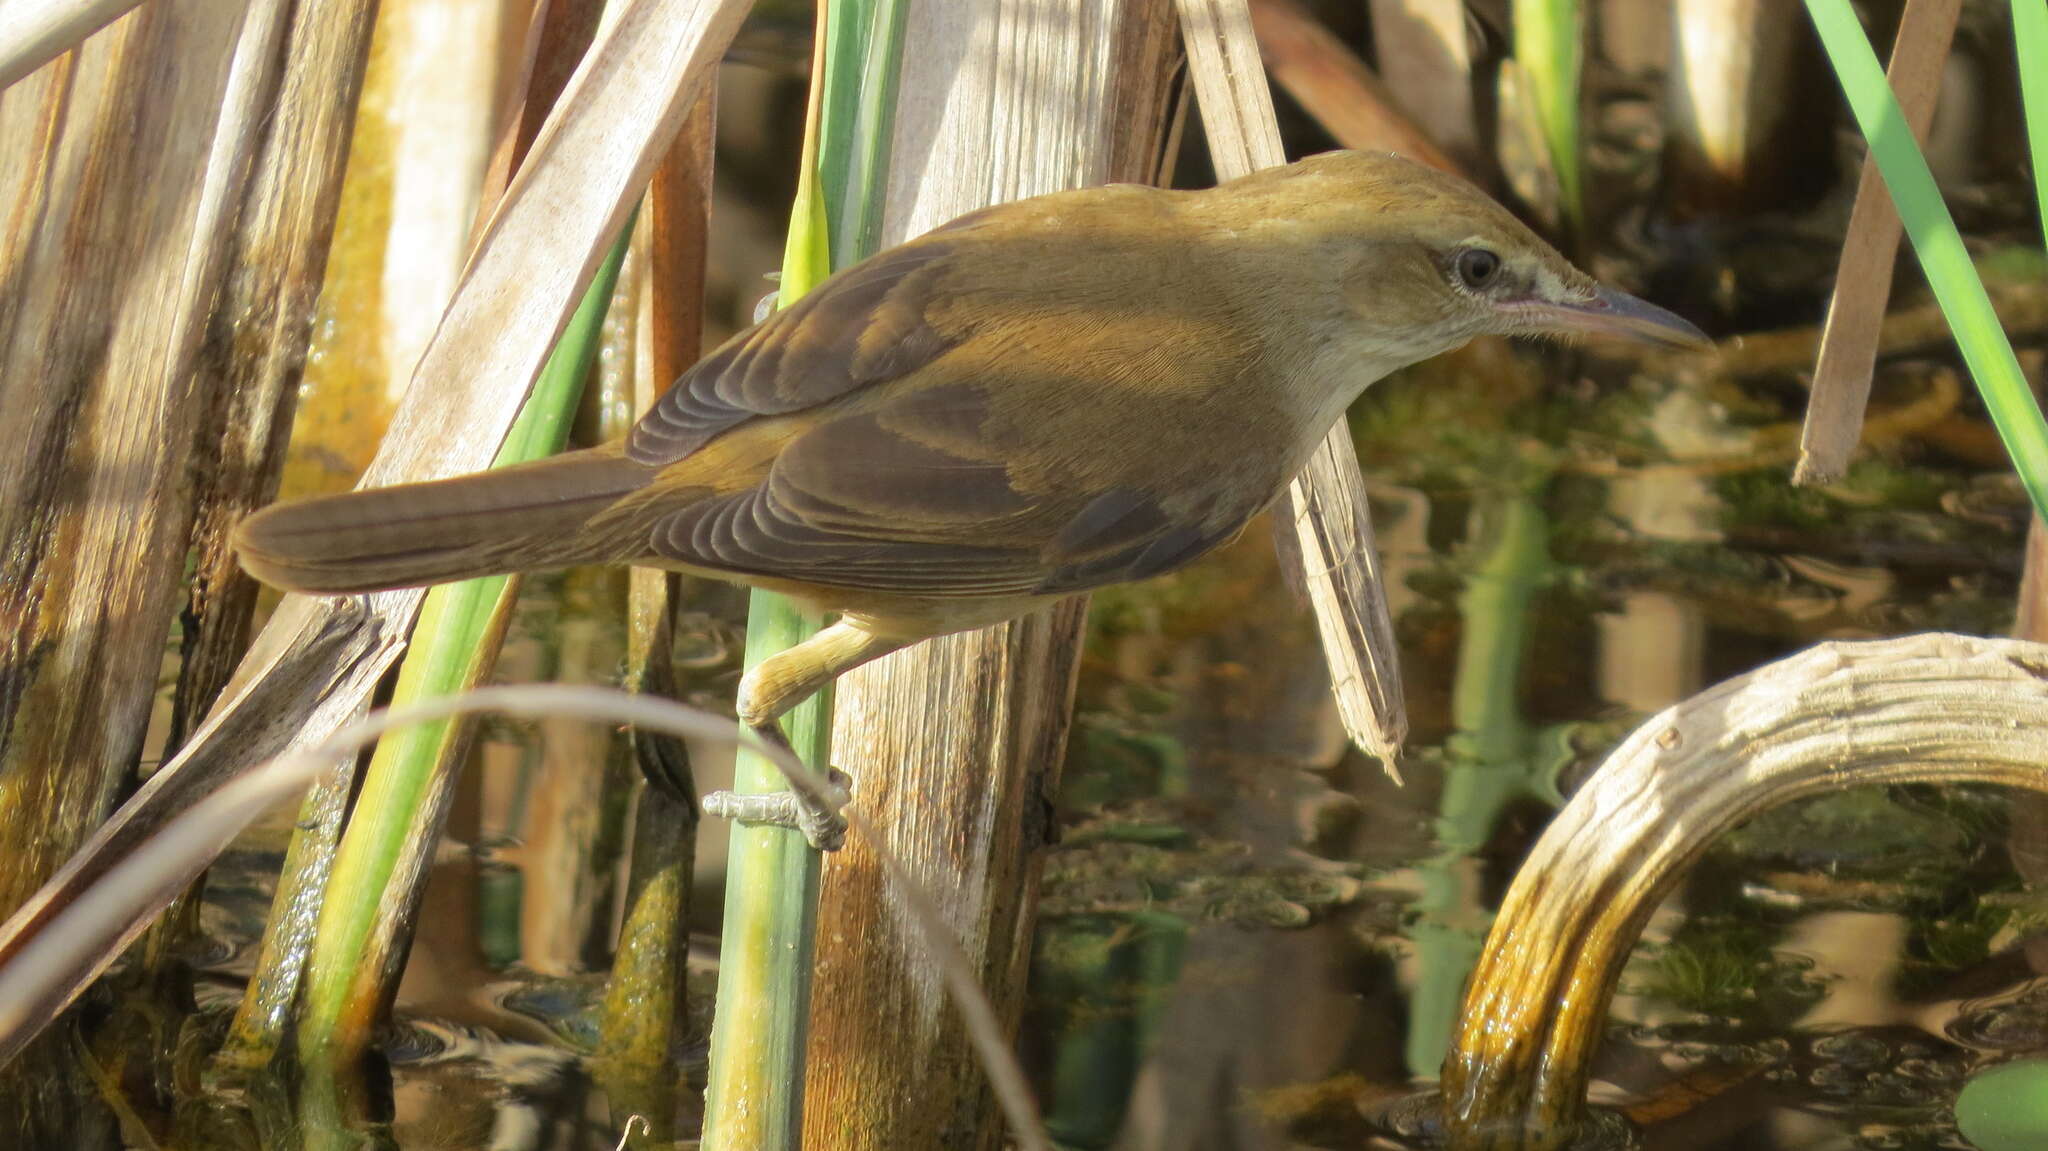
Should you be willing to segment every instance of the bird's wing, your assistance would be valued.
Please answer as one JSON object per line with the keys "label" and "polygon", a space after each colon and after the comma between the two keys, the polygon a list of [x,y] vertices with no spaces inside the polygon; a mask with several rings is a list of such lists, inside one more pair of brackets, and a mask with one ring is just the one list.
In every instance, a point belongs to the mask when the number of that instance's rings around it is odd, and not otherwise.
{"label": "bird's wing", "polygon": [[986,597],[1065,593],[1148,577],[1187,562],[1234,533],[1243,521],[1214,515],[1174,516],[1149,493],[1126,486],[1063,486],[1053,494],[1024,492],[1012,479],[1001,434],[990,427],[988,396],[978,384],[951,383],[901,392],[878,405],[826,419],[801,433],[780,452],[764,481],[754,487],[688,504],[657,519],[652,530],[653,549],[659,556],[693,566],[772,576],[828,586],[936,597]]}
{"label": "bird's wing", "polygon": [[957,244],[943,236],[932,236],[884,253],[831,278],[791,306],[732,338],[684,374],[631,431],[625,451],[629,459],[650,466],[665,466],[683,459],[716,436],[756,417],[790,414],[838,400],[864,388],[898,379],[929,363],[955,345],[967,333],[943,330],[931,315]]}
{"label": "bird's wing", "polygon": [[[1074,300],[1040,301],[1016,290],[1007,236],[1029,235],[1032,260],[1046,260],[1044,230],[982,226],[1033,209],[1012,205],[976,213],[834,276],[788,308],[727,342],[683,376],[631,432],[626,457],[664,472],[654,484],[611,514],[650,525],[653,553],[686,565],[867,590],[931,596],[1000,596],[1059,593],[1141,578],[1184,564],[1236,530],[1243,520],[1207,507],[1172,512],[1125,470],[1107,466],[1092,476],[1064,470],[1056,483],[1020,481],[1012,464],[1044,453],[1046,437],[1063,440],[1079,459],[1128,454],[1127,429],[1048,429],[1044,381],[1017,365],[1051,347],[1085,346],[1085,355],[1065,356],[1143,376],[1159,367],[1161,318],[1148,312],[1108,322],[1122,298],[1085,283],[1092,323],[1074,323]],[[806,413],[753,486],[710,494],[690,457],[714,439],[757,419]],[[1133,189],[1120,213],[1158,209],[1149,190]],[[998,319],[1004,339],[998,352],[974,343]],[[1193,357],[1220,373],[1240,370],[1226,357]],[[1097,380],[1098,404],[1107,385],[1146,393],[1138,382]],[[1111,446],[1074,444],[1076,435],[1105,437]],[[1128,226],[1119,224],[1091,243],[1113,242]]]}

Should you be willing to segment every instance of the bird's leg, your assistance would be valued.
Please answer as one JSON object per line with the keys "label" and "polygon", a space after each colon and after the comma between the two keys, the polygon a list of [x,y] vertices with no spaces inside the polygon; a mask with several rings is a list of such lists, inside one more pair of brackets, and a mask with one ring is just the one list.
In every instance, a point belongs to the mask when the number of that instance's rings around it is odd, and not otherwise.
{"label": "bird's leg", "polygon": [[[880,637],[856,617],[844,617],[803,642],[765,659],[742,678],[735,707],[739,720],[766,741],[793,752],[779,722],[781,716],[847,670],[905,646],[905,641]],[[810,781],[790,776],[788,792],[744,795],[720,791],[704,797],[703,810],[710,815],[731,817],[739,822],[791,827],[801,831],[809,843],[820,850],[835,850],[842,844],[847,824],[838,811],[850,799],[849,778],[829,766],[823,770],[825,790],[810,786]]]}
{"label": "bird's leg", "polygon": [[[820,770],[821,779],[805,779],[784,773],[790,789],[771,793],[744,794],[728,791],[713,792],[703,798],[703,810],[710,815],[730,818],[742,824],[779,826],[799,830],[813,847],[827,852],[842,846],[847,823],[838,811],[851,799],[850,777],[830,767]],[[797,754],[777,721],[750,727],[757,736],[792,756]]]}

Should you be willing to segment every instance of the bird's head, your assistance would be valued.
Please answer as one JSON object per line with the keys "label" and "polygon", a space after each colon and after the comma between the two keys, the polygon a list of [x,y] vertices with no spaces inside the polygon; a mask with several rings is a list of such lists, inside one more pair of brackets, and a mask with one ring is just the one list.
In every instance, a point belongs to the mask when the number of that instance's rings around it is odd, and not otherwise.
{"label": "bird's head", "polygon": [[1240,210],[1285,223],[1313,254],[1314,275],[1341,289],[1331,311],[1355,334],[1395,360],[1418,360],[1458,346],[1477,335],[1622,338],[1678,346],[1699,346],[1709,342],[1700,329],[1673,313],[1594,281],[1483,192],[1463,180],[1388,153],[1334,152],[1256,174],[1227,186],[1238,193]]}

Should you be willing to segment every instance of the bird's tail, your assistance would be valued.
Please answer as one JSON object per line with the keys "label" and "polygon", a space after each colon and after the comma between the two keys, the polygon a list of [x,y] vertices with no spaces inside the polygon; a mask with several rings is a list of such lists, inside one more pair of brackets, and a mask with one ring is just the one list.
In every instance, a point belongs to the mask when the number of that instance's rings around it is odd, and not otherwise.
{"label": "bird's tail", "polygon": [[316,594],[358,593],[625,558],[629,543],[588,529],[591,518],[646,481],[651,471],[608,449],[595,449],[452,479],[363,490],[268,507],[246,518],[235,530],[234,543],[243,567],[259,580],[288,590]]}

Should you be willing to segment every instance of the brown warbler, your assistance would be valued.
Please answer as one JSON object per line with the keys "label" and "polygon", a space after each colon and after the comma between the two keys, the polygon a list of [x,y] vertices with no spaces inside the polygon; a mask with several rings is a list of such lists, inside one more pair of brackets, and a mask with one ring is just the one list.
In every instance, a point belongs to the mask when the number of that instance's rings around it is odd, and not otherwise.
{"label": "brown warbler", "polygon": [[759,664],[739,687],[740,720],[772,735],[779,715],[845,670],[925,638],[1000,622],[1072,593],[1174,571],[1230,539],[1281,490],[1360,391],[1393,370],[1460,346],[1477,335],[1617,335],[1682,344],[1705,339],[1684,319],[1594,282],[1483,193],[1462,181],[1392,155],[1334,152],[1195,192],[1117,185],[1057,193],[983,209],[838,273],[789,307],[731,338],[683,375],[623,441],[502,470],[276,505],[245,519],[235,536],[243,565],[260,580],[302,593],[351,593],[588,563],[638,563],[765,586],[842,614],[813,638]]}

